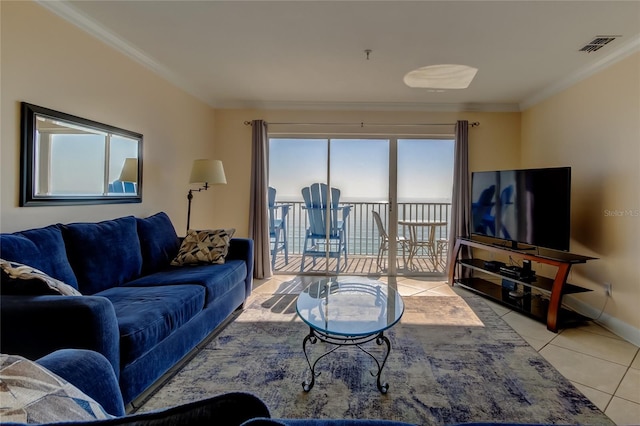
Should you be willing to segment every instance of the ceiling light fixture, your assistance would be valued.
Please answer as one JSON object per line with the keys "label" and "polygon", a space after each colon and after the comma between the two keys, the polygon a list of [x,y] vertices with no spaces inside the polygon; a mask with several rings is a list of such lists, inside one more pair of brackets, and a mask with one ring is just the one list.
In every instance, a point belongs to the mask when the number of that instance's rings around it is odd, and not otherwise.
{"label": "ceiling light fixture", "polygon": [[425,66],[409,72],[404,77],[404,83],[408,86],[414,88],[443,89],[467,89],[479,69],[465,65],[447,64],[441,64],[439,65]]}

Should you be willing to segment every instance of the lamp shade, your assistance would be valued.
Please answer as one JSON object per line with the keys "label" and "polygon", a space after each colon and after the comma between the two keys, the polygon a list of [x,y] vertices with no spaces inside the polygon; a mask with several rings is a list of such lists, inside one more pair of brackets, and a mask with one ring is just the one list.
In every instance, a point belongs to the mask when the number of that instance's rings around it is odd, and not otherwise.
{"label": "lamp shade", "polygon": [[220,184],[227,184],[222,162],[219,160],[197,159],[199,160],[194,160],[191,172],[189,183],[205,183],[209,185]]}
{"label": "lamp shade", "polygon": [[125,160],[119,178],[120,181],[127,182],[131,182],[138,183],[138,158],[125,158]]}

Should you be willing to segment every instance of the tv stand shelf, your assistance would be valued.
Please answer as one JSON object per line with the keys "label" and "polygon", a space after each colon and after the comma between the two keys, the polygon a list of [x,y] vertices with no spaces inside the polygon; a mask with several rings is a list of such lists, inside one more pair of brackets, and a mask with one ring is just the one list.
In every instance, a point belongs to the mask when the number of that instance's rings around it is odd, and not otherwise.
{"label": "tv stand shelf", "polygon": [[[454,248],[455,260],[449,267],[449,283],[461,286],[545,323],[550,331],[557,332],[560,324],[567,324],[574,321],[582,321],[588,319],[562,307],[562,295],[592,291],[566,282],[572,264],[584,263],[595,258],[565,252],[539,248],[523,250],[518,250],[508,246],[502,246],[489,239],[479,238],[458,238]],[[484,259],[478,257],[475,252],[504,255],[520,260],[527,260],[556,267],[556,273],[554,278],[539,276],[523,278],[514,277],[486,267]],[[515,283],[523,289],[518,298],[514,297],[508,288],[503,287],[504,280],[509,283]],[[457,278],[456,271],[460,271]],[[463,251],[463,246],[468,249]]]}

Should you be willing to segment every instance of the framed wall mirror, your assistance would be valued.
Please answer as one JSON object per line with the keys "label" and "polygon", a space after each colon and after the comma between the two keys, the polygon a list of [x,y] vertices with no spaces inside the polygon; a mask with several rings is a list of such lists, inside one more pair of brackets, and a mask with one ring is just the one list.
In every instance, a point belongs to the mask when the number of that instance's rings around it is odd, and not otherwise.
{"label": "framed wall mirror", "polygon": [[140,203],[142,199],[142,134],[122,129],[27,103],[21,102],[21,179],[20,206],[123,203]]}

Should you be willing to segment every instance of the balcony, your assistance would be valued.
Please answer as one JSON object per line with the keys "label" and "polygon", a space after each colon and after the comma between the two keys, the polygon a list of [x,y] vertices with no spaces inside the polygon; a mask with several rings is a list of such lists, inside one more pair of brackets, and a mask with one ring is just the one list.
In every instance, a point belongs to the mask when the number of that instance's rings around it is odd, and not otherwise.
{"label": "balcony", "polygon": [[[347,232],[348,260],[345,266],[343,258],[340,267],[340,274],[359,275],[367,275],[387,273],[388,259],[384,258],[379,266],[377,262],[377,258],[380,239],[372,211],[378,212],[388,232],[389,205],[385,202],[347,202],[351,206],[351,212],[348,218]],[[286,265],[282,251],[277,255],[274,272],[280,274],[297,274],[301,273],[322,274],[326,269],[326,259],[318,258],[315,265],[307,258],[304,270],[300,270],[304,242],[308,219],[302,201],[277,200],[290,206],[286,221],[289,256],[289,261]],[[447,239],[449,234],[451,203],[413,203],[398,203],[398,220],[437,220],[445,221],[447,225],[436,227],[435,240]],[[399,247],[397,272],[402,275],[417,276],[441,276],[445,275],[446,252],[441,256],[433,256],[426,250],[419,250],[410,263],[403,259],[402,252]],[[418,228],[417,240],[428,240],[428,228]],[[398,235],[409,238],[408,226],[398,225]],[[329,259],[329,272],[335,272],[335,259]]]}

